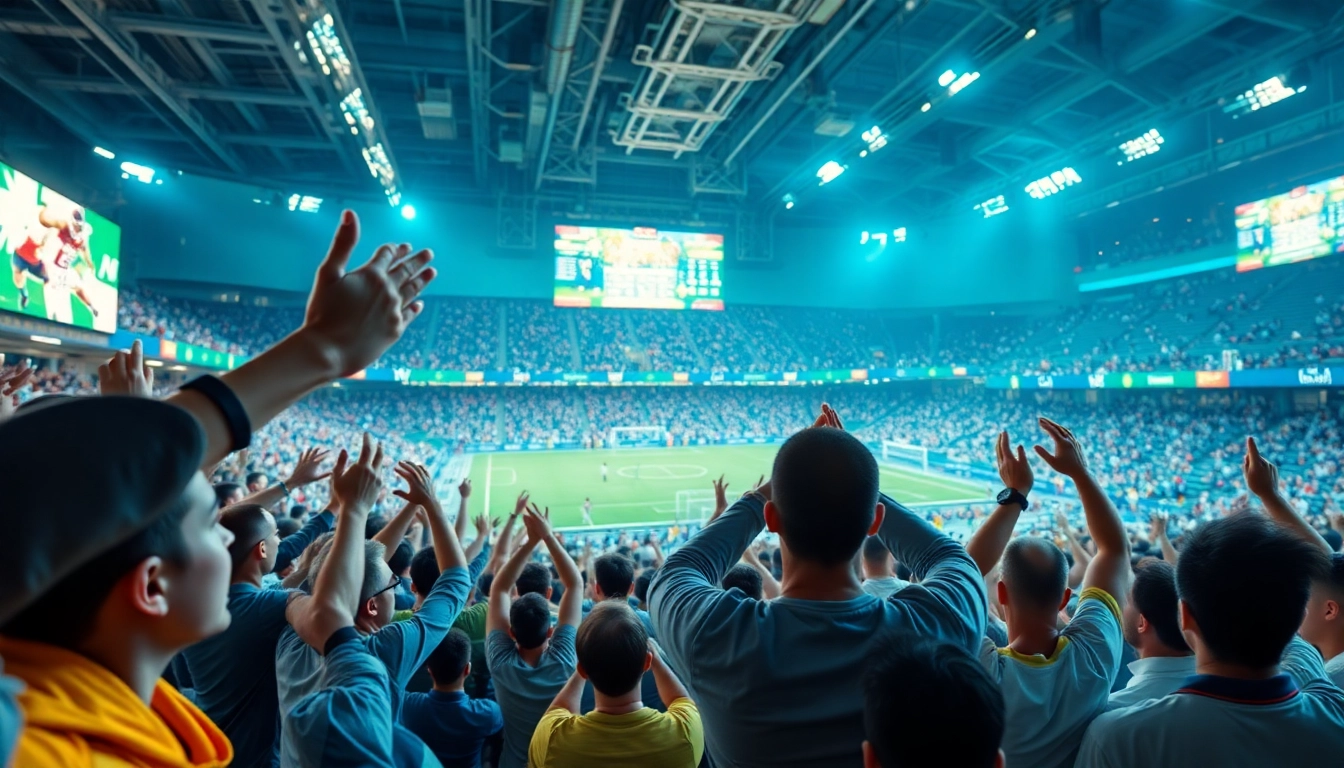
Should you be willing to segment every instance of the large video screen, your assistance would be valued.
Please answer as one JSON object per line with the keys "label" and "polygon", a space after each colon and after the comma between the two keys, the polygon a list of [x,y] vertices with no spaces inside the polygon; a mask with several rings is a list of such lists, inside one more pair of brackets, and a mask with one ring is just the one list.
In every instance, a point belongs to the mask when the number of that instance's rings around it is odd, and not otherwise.
{"label": "large video screen", "polygon": [[0,162],[0,254],[9,268],[0,280],[0,309],[110,334],[116,331],[120,250],[120,226]]}
{"label": "large video screen", "polygon": [[622,308],[723,310],[722,268],[724,257],[723,236],[719,234],[664,231],[648,227],[615,228],[559,225],[555,227],[556,260],[554,306]]}
{"label": "large video screen", "polygon": [[1236,212],[1237,246],[1237,271],[1242,272],[1265,267],[1287,264],[1344,252],[1344,176],[1296,188],[1286,193],[1238,206]]}

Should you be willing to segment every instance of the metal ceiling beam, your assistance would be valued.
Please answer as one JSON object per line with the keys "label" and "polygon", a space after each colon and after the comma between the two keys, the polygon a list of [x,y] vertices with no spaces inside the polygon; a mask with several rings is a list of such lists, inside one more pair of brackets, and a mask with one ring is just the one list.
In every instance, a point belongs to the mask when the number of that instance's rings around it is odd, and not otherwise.
{"label": "metal ceiling beam", "polygon": [[117,12],[107,14],[108,21],[114,26],[126,32],[135,32],[195,39],[211,40],[261,46],[271,46],[275,43],[265,31],[250,26],[228,22],[205,20],[182,16],[178,17],[150,14]]}
{"label": "metal ceiling beam", "polygon": [[96,122],[71,105],[62,94],[53,92],[41,86],[37,80],[48,67],[16,37],[4,31],[0,31],[0,79],[20,94],[54,117],[69,130],[92,146],[98,145],[105,137]]}
{"label": "metal ceiling beam", "polygon": [[[232,88],[209,86],[183,86],[172,87],[171,91],[180,98],[292,107],[305,107],[309,104],[301,95],[260,89]],[[108,78],[94,78],[59,75],[45,75],[35,79],[37,85],[59,91],[135,96],[145,96],[150,93],[147,89]]]}
{"label": "metal ceiling beam", "polygon": [[[90,0],[59,0],[62,4],[134,76],[141,81],[154,97],[188,129],[210,153],[232,171],[242,174],[244,165],[237,155],[218,140],[214,131],[194,107],[171,92],[169,79],[156,62],[141,50],[134,38],[114,27],[103,9]],[[56,15],[46,8],[45,0],[33,0],[55,20]]]}

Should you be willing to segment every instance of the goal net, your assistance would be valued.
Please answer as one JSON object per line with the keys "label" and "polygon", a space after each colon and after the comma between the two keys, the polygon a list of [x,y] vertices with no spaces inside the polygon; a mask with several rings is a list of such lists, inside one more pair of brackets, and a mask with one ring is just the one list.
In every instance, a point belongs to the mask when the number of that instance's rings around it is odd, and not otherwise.
{"label": "goal net", "polygon": [[884,439],[882,443],[882,459],[887,462],[897,461],[914,464],[920,467],[922,471],[928,472],[929,468],[928,457],[928,448],[908,444],[897,441]]}
{"label": "goal net", "polygon": [[695,522],[702,523],[708,519],[714,511],[715,501],[714,490],[695,489],[693,490],[681,490],[676,493],[676,509],[675,520],[680,525]]}
{"label": "goal net", "polygon": [[625,426],[625,427],[611,427],[608,434],[608,445],[612,448],[624,448],[654,445],[661,445],[665,442],[666,430],[660,426]]}

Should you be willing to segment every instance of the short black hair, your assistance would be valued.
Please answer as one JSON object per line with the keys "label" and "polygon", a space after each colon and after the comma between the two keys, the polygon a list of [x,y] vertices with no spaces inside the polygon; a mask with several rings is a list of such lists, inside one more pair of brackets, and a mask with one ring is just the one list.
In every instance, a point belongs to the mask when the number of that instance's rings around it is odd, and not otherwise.
{"label": "short black hair", "polygon": [[1189,535],[1176,566],[1177,591],[1198,626],[1199,635],[1217,661],[1261,669],[1278,664],[1283,652],[1301,624],[1313,580],[1323,578],[1329,570],[1327,554],[1292,531],[1266,518],[1250,513],[1242,513],[1206,524]]}
{"label": "short black hair", "polygon": [[1157,637],[1162,644],[1173,650],[1185,652],[1190,651],[1180,627],[1175,567],[1163,561],[1151,559],[1136,570],[1132,588],[1132,597],[1136,610],[1154,627]]}
{"label": "short black hair", "polygon": [[481,596],[488,597],[494,578],[494,573],[488,572],[480,575],[477,582],[477,588]]}
{"label": "short black hair", "polygon": [[393,574],[402,575],[410,565],[415,552],[414,547],[403,538],[387,562]]}
{"label": "short black hair", "polygon": [[594,607],[578,628],[576,639],[576,651],[579,663],[595,690],[609,696],[621,696],[639,686],[648,652],[648,635],[643,623],[625,601],[604,601]]}
{"label": "short black hair", "polygon": [[449,683],[457,680],[462,674],[471,657],[471,642],[469,637],[462,629],[452,628],[426,660],[426,665],[435,682],[441,684]]}
{"label": "short black hair", "polygon": [[410,567],[410,576],[412,584],[417,594],[423,597],[428,596],[440,574],[434,549],[431,545],[415,553],[411,560]]}
{"label": "short black hair", "polygon": [[259,481],[266,480],[268,476],[262,472],[253,472],[249,472],[246,476],[246,482],[249,486]]}
{"label": "short black hair", "polygon": [[657,571],[656,567],[644,570],[636,579],[634,586],[634,594],[637,600],[642,603],[647,603],[649,586]]}
{"label": "short black hair", "polygon": [[528,593],[514,600],[510,608],[510,625],[516,643],[523,649],[530,649],[538,647],[546,640],[551,620],[551,616],[548,603],[541,593]]}
{"label": "short black hair", "polygon": [[364,536],[365,539],[372,539],[386,526],[387,520],[383,515],[370,515],[366,520]]}
{"label": "short black hair", "polygon": [[722,579],[721,583],[724,590],[729,590],[733,588],[738,588],[748,596],[760,601],[763,596],[763,581],[759,572],[754,568],[745,564],[739,563],[729,569]]}
{"label": "short black hair", "polygon": [[[988,768],[995,763],[1005,728],[1005,704],[999,687],[974,657],[956,645],[924,635],[901,633],[881,638],[873,644],[863,678],[865,735],[883,768],[931,768],[935,766],[957,766],[965,768]],[[946,738],[948,713],[956,713],[955,738]]]}
{"label": "short black hair", "polygon": [[864,541],[862,547],[862,556],[864,561],[875,564],[884,564],[888,561],[886,559],[890,554],[889,550],[879,537],[875,536],[868,536]]}
{"label": "short black hair", "polygon": [[237,504],[223,509],[219,516],[220,524],[234,535],[234,541],[229,545],[228,550],[233,566],[239,565],[253,548],[268,536],[272,525],[271,516],[264,506],[253,504]]}
{"label": "short black hair", "polygon": [[1323,585],[1331,592],[1339,598],[1344,598],[1344,553],[1335,552],[1330,555],[1329,570],[1317,578],[1317,582]]}
{"label": "short black hair", "polygon": [[291,517],[281,517],[276,522],[278,534],[282,540],[298,532],[303,527],[298,520]]}
{"label": "short black hair", "polygon": [[190,507],[190,499],[184,495],[150,525],[127,540],[79,567],[61,580],[27,608],[0,627],[0,635],[42,643],[72,650],[91,633],[98,613],[120,579],[145,559],[156,556],[178,567],[186,566],[189,557],[188,548],[181,527]]}
{"label": "short black hair", "polygon": [[618,554],[611,553],[602,555],[595,560],[593,567],[596,582],[605,596],[609,598],[629,595],[632,589],[634,578],[634,562],[628,557]]}
{"label": "short black hair", "polygon": [[1068,566],[1064,554],[1053,542],[1039,537],[1023,536],[1011,541],[1006,548],[1002,560],[1002,579],[1013,599],[1038,608],[1057,609],[1067,586]]}
{"label": "short black hair", "polygon": [[824,565],[834,565],[850,561],[859,549],[873,524],[879,492],[878,467],[873,455],[863,443],[843,430],[826,427],[806,429],[790,437],[780,448],[773,463],[772,480],[773,502],[778,511],[782,537],[794,557]]}
{"label": "short black hair", "polygon": [[516,582],[516,587],[520,596],[535,593],[545,598],[548,589],[552,588],[552,577],[547,568],[539,563],[529,562],[524,567]]}
{"label": "short black hair", "polygon": [[289,511],[289,517],[297,520],[301,519],[310,512],[306,505],[296,504],[291,507]]}
{"label": "short black hair", "polygon": [[215,483],[213,489],[216,496],[216,506],[221,508],[227,505],[230,499],[234,494],[243,492],[243,488],[239,484],[230,482]]}

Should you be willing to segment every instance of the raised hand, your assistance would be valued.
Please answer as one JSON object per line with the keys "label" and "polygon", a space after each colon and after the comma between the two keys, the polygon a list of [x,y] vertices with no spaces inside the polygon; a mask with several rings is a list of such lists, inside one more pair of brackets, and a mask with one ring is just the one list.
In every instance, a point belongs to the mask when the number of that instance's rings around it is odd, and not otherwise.
{"label": "raised hand", "polygon": [[1155,512],[1150,515],[1150,527],[1148,539],[1150,543],[1157,543],[1163,538],[1167,537],[1167,527],[1169,518],[1168,514],[1161,512]]}
{"label": "raised hand", "polygon": [[549,520],[549,508],[547,507],[542,511],[534,504],[530,504],[523,514],[523,522],[528,535],[528,541],[533,544],[543,541],[553,533]]}
{"label": "raised hand", "polygon": [[1026,456],[1024,446],[1018,445],[1014,454],[1007,431],[1001,431],[995,444],[996,462],[999,474],[1006,487],[1016,490],[1024,495],[1029,493],[1034,483],[1034,475]]}
{"label": "raised hand", "polygon": [[423,465],[407,461],[400,461],[394,469],[395,473],[406,482],[408,486],[407,490],[394,490],[392,494],[410,503],[419,505],[427,510],[436,510],[440,509],[437,497],[433,490],[433,480],[427,468]]}
{"label": "raised hand", "polygon": [[1071,524],[1065,511],[1061,508],[1056,508],[1054,515],[1055,526],[1063,533],[1068,533],[1071,529]]}
{"label": "raised hand", "polygon": [[348,464],[349,458],[347,451],[341,450],[331,474],[333,495],[341,510],[342,515],[352,512],[359,514],[367,514],[383,489],[379,471],[383,461],[383,450],[381,444],[373,440],[368,433],[364,433],[361,451],[357,461],[353,464]]}
{"label": "raised hand", "polygon": [[458,486],[458,490],[461,498],[464,499],[470,497],[472,490],[471,480],[468,478],[464,478]]}
{"label": "raised hand", "polygon": [[424,308],[418,296],[437,274],[429,264],[434,256],[427,249],[412,253],[409,245],[394,246],[389,244],[378,247],[370,261],[348,273],[346,268],[359,238],[358,219],[353,211],[345,210],[327,255],[316,274],[303,325],[298,333],[317,343],[319,351],[339,376],[350,375],[368,366],[401,337],[407,327]]}
{"label": "raised hand", "polygon": [[1247,487],[1250,492],[1263,499],[1267,496],[1277,496],[1279,492],[1279,485],[1278,472],[1276,465],[1261,456],[1254,438],[1248,437],[1246,443],[1246,452],[1243,462],[1243,473]]}
{"label": "raised hand", "polygon": [[326,478],[332,473],[330,472],[321,472],[321,466],[331,453],[325,449],[311,448],[302,452],[296,466],[285,482],[286,487],[292,490]]}
{"label": "raised hand", "polygon": [[477,534],[478,538],[488,538],[492,533],[494,527],[499,524],[497,519],[493,520],[484,514],[476,516],[473,521]]}
{"label": "raised hand", "polygon": [[530,497],[529,492],[524,490],[519,496],[516,502],[514,512],[512,513],[515,517],[521,515],[527,510]]}
{"label": "raised hand", "polygon": [[18,399],[18,392],[29,383],[34,374],[34,370],[25,364],[8,370],[0,370],[0,421],[12,416],[19,404]]}
{"label": "raised hand", "polygon": [[1039,417],[1038,422],[1043,430],[1053,439],[1055,450],[1053,454],[1039,445],[1033,446],[1036,453],[1054,470],[1073,479],[1086,475],[1088,471],[1085,454],[1075,435],[1068,429],[1047,418]]}
{"label": "raised hand", "polygon": [[109,361],[99,366],[98,371],[100,395],[125,395],[149,398],[152,394],[154,376],[152,368],[145,364],[141,342],[137,340],[132,345],[130,352],[120,351],[116,352]]}

